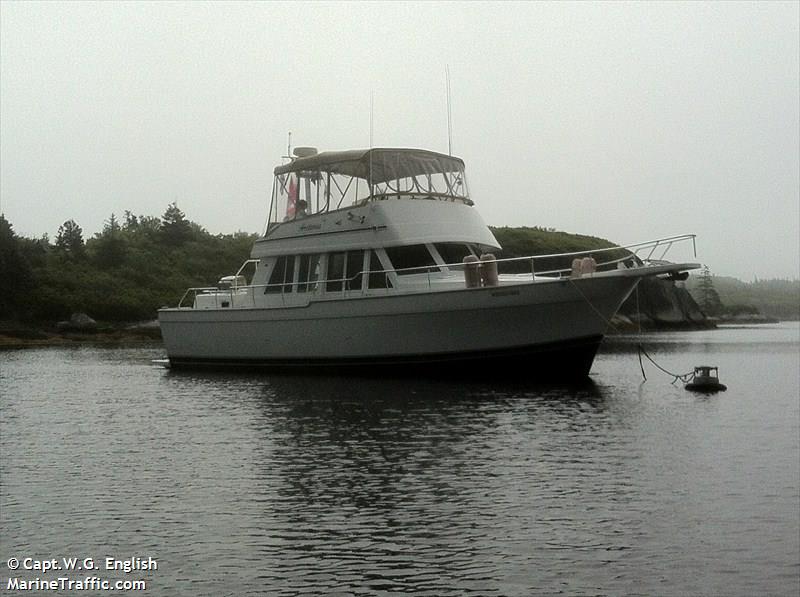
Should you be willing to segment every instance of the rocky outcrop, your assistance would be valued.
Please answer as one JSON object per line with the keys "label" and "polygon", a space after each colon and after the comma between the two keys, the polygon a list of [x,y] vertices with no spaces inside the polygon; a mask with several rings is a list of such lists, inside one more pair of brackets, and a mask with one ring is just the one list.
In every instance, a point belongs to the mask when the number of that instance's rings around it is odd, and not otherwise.
{"label": "rocky outcrop", "polygon": [[98,326],[96,321],[85,313],[73,313],[68,321],[60,321],[56,324],[56,328],[60,331],[69,332],[76,332],[89,333],[97,331]]}
{"label": "rocky outcrop", "polygon": [[613,322],[618,329],[624,330],[641,328],[646,329],[697,329],[712,328],[716,325],[708,319],[681,282],[656,278],[643,278],[637,289],[625,302]]}

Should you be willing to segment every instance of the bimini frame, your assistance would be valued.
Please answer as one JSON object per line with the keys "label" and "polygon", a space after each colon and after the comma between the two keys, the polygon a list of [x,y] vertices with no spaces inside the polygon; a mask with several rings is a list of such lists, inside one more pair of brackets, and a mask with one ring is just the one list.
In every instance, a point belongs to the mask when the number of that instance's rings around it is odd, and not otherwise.
{"label": "bimini frame", "polygon": [[372,148],[374,149],[322,153],[294,159],[289,163],[274,168],[275,178],[269,212],[267,231],[272,227],[296,216],[295,211],[300,201],[304,200],[308,215],[336,210],[371,201],[397,198],[457,201],[471,205],[464,170],[464,162],[459,158],[425,150]]}

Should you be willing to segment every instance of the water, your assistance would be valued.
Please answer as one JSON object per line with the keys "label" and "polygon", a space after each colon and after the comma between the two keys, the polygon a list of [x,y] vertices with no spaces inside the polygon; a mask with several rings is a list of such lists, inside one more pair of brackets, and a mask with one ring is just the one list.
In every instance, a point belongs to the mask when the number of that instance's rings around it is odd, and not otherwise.
{"label": "water", "polygon": [[155,558],[158,570],[92,572],[103,579],[143,579],[154,595],[381,595],[401,592],[425,595],[698,595],[798,595],[800,586],[800,331],[797,324],[649,335],[642,338],[649,353],[667,369],[682,373],[699,364],[718,365],[728,392],[709,396],[691,394],[645,363],[649,381],[642,385],[633,337],[608,340],[593,367],[592,384],[583,386],[331,378],[171,372],[150,366],[149,359],[163,356],[160,347],[37,349],[0,352],[0,450],[1,513],[0,580],[5,590],[8,578],[85,578],[87,572],[8,571],[7,558],[93,558],[102,568],[105,556]]}

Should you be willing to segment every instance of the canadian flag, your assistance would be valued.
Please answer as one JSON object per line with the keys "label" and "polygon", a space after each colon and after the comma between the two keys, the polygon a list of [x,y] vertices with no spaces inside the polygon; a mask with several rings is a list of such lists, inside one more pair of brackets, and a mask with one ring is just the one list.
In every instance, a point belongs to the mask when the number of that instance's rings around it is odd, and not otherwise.
{"label": "canadian flag", "polygon": [[294,217],[296,210],[298,194],[298,190],[295,178],[296,177],[290,176],[289,184],[288,189],[288,196],[286,213],[286,217],[290,218]]}

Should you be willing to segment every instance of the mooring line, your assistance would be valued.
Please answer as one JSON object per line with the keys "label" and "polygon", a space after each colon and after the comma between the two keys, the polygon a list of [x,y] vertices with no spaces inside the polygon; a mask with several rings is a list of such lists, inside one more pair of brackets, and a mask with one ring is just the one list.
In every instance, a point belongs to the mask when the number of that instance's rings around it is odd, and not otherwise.
{"label": "mooring line", "polygon": [[[643,347],[640,340],[637,344],[639,363],[644,382],[648,380],[643,365],[642,354],[656,367],[660,370],[673,378],[672,385],[679,380],[686,384],[694,378],[694,372],[678,374],[669,371],[658,364],[647,352]],[[572,285],[591,308],[605,323],[619,333],[622,331],[598,310],[581,290],[571,277],[569,280]],[[635,288],[638,330],[638,335],[641,340],[642,336],[641,319],[641,313],[639,307],[638,282]]]}
{"label": "mooring line", "polygon": [[621,330],[612,322],[601,313],[592,303],[588,298],[575,283],[573,279],[569,278],[569,280],[572,285],[578,292],[581,296],[597,315],[609,326],[613,328],[616,332],[621,333]]}
{"label": "mooring line", "polygon": [[[657,368],[675,379],[671,382],[674,384],[679,380],[685,383],[687,383],[694,378],[694,372],[690,372],[682,374],[676,374],[667,370],[658,364],[645,350],[640,343],[636,345],[638,346],[640,364],[641,366],[641,358],[642,354]],[[644,377],[644,370],[642,366],[642,372]]]}

